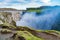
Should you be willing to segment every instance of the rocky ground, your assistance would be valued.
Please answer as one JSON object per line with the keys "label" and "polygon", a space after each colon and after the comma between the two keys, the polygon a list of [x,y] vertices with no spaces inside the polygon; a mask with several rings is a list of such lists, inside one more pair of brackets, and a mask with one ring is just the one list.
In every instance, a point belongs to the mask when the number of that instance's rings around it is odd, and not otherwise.
{"label": "rocky ground", "polygon": [[51,30],[44,30],[46,31],[42,30],[34,30],[26,27],[22,27],[10,28],[10,26],[1,26],[0,24],[0,40],[60,40],[60,32],[59,31]]}

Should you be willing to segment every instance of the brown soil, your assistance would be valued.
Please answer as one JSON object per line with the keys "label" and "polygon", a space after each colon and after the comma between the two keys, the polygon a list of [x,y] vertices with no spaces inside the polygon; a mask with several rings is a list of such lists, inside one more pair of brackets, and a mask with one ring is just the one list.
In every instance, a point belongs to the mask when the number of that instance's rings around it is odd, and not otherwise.
{"label": "brown soil", "polygon": [[38,38],[43,38],[45,40],[60,40],[60,34],[52,33],[43,32],[39,32],[32,30],[33,31],[28,31],[35,36],[40,37]]}
{"label": "brown soil", "polygon": [[[23,28],[17,28],[17,29],[16,31],[16,29],[11,31],[14,33],[17,31],[18,30],[21,31],[19,30],[23,31],[27,31],[31,33],[33,35],[37,37],[42,38],[45,40],[60,40],[60,34],[59,34],[55,32],[46,32],[42,31],[44,32],[41,31],[41,32],[34,30],[30,29],[26,27],[21,27]],[[17,36],[17,39],[20,40],[25,40],[24,37],[20,36]],[[13,34],[11,38],[15,39],[15,38],[17,34]]]}
{"label": "brown soil", "polygon": [[30,29],[26,27],[22,27],[24,28],[20,28],[23,32],[25,30],[31,33],[33,35],[37,37],[42,38],[45,40],[60,40],[60,34],[59,34],[55,32],[49,32],[51,33],[45,32],[39,32],[35,30]]}

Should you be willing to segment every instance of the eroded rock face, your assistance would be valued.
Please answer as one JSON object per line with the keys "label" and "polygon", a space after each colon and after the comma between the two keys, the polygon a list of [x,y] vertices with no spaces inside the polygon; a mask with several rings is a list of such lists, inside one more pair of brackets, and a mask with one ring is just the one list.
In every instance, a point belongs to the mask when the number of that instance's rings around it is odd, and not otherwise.
{"label": "eroded rock face", "polygon": [[12,20],[11,21],[12,18],[12,16],[11,18],[12,14],[8,12],[0,12],[0,19],[4,22],[8,22],[9,24]]}
{"label": "eroded rock face", "polygon": [[3,23],[0,19],[0,24],[4,24]]}
{"label": "eroded rock face", "polygon": [[0,12],[0,24],[2,24],[6,22],[16,26],[16,23],[14,23],[20,19],[19,17],[21,15],[17,12],[15,13],[7,12]]}

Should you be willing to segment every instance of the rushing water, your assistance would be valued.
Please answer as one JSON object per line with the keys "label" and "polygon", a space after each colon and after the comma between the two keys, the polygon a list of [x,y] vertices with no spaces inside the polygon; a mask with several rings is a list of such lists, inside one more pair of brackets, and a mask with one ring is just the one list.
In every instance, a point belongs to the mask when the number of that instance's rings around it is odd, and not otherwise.
{"label": "rushing water", "polygon": [[24,26],[31,27],[35,29],[50,30],[51,29],[59,29],[60,25],[60,7],[52,7],[44,9],[39,13],[33,12],[26,12],[22,17],[20,21],[17,21],[17,25],[20,26]]}

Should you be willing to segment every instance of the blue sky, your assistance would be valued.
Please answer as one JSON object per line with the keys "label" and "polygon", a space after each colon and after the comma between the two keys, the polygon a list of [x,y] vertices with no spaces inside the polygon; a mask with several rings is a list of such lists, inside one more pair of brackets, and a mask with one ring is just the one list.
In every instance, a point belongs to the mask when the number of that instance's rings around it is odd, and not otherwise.
{"label": "blue sky", "polygon": [[60,5],[60,0],[0,0],[0,8],[10,8],[21,9],[19,10],[24,9],[31,7],[38,7],[46,5],[47,5],[51,6],[49,5],[53,6],[56,5]]}

